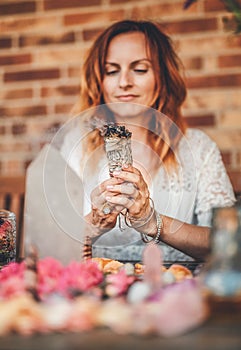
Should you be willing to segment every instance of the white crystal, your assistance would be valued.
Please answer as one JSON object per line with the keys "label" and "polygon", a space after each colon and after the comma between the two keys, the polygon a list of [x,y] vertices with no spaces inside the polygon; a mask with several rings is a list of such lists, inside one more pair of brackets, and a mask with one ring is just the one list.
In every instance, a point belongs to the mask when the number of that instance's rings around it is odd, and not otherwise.
{"label": "white crystal", "polygon": [[40,257],[52,256],[65,264],[74,259],[79,260],[82,258],[82,242],[84,241],[85,223],[83,216],[82,200],[84,195],[82,183],[80,179],[76,174],[67,164],[57,149],[51,145],[46,145],[27,169],[26,182],[25,210],[24,215],[24,244],[26,249],[29,244],[33,244],[37,247]]}

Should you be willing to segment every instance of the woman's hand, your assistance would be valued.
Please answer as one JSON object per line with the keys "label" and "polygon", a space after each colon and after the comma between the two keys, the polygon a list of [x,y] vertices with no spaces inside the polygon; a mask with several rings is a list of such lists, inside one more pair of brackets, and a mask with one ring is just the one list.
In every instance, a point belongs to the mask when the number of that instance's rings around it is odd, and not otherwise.
{"label": "woman's hand", "polygon": [[123,167],[122,171],[114,171],[113,176],[117,181],[112,183],[106,183],[106,188],[105,199],[110,203],[120,210],[120,208],[127,208],[129,216],[135,220],[139,220],[145,218],[149,216],[152,210],[150,204],[148,187],[140,171],[132,166],[128,165]]}
{"label": "woman's hand", "polygon": [[[108,188],[119,184],[123,182],[122,180],[113,177],[103,182],[91,192],[91,205],[92,209],[90,213],[86,217],[87,222],[89,222],[94,230],[91,231],[96,231],[95,234],[97,236],[104,233],[113,228],[116,225],[117,215],[125,208],[121,205],[117,205],[109,203],[106,198],[115,194],[108,191]],[[106,206],[110,208],[110,212],[106,214],[104,209]]]}
{"label": "woman's hand", "polygon": [[[116,171],[113,173],[113,177],[103,182],[91,192],[91,196],[92,212],[87,215],[86,219],[96,231],[93,235],[97,236],[106,232],[114,227],[119,213],[127,209],[130,220],[142,220],[149,217],[153,209],[150,204],[148,187],[140,171],[132,166],[125,166],[122,171]],[[110,213],[106,214],[103,210],[107,204],[110,208]],[[134,223],[132,227],[135,227]]]}

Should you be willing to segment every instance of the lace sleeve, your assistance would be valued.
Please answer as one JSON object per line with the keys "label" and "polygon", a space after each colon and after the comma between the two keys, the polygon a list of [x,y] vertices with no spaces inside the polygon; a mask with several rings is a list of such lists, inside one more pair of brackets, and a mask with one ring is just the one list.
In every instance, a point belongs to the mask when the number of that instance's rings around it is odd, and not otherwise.
{"label": "lace sleeve", "polygon": [[205,148],[200,154],[201,168],[202,169],[198,180],[196,207],[195,213],[197,216],[199,226],[200,225],[210,225],[212,208],[217,207],[221,207],[233,205],[235,201],[235,197],[231,183],[222,160],[220,152],[216,144],[208,138],[207,139],[208,143],[206,143]]}

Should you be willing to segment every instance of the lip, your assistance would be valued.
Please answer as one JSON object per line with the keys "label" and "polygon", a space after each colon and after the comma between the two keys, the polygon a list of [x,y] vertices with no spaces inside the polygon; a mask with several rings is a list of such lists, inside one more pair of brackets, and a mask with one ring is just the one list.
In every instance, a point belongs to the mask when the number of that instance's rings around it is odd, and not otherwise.
{"label": "lip", "polygon": [[128,102],[138,97],[137,95],[129,94],[127,95],[121,95],[117,96],[117,98],[119,101]]}

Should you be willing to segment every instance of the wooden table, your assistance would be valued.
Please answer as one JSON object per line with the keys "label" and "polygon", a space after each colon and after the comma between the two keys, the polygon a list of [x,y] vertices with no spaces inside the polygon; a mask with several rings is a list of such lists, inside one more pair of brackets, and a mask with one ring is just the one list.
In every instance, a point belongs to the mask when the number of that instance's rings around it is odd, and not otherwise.
{"label": "wooden table", "polygon": [[106,329],[99,329],[94,331],[83,333],[52,334],[44,335],[35,335],[27,337],[23,337],[15,334],[0,338],[0,350],[84,350],[95,350],[99,349],[112,350],[130,349],[145,350],[237,350],[241,350],[241,312],[234,314],[229,313],[221,314],[222,313],[213,314],[202,326],[183,335],[171,338],[163,338],[155,336],[118,335]]}

